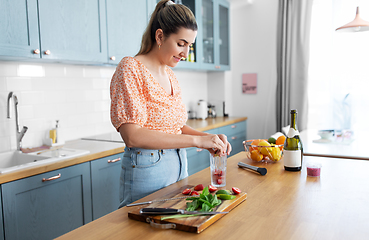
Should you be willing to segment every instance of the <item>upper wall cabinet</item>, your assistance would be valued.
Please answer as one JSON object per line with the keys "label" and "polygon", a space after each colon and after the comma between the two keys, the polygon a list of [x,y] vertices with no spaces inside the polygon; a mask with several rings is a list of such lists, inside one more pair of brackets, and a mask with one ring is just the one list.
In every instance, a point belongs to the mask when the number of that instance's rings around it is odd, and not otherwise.
{"label": "upper wall cabinet", "polygon": [[95,62],[105,62],[107,57],[106,40],[106,31],[105,0],[38,0],[40,35],[40,39],[41,57],[47,59]]}
{"label": "upper wall cabinet", "polygon": [[40,58],[39,36],[38,29],[37,4],[36,0],[27,1],[23,0],[0,0],[0,54],[3,58],[16,57]]}
{"label": "upper wall cabinet", "polygon": [[197,17],[198,21],[200,24],[201,37],[201,41],[199,45],[202,50],[200,54],[201,69],[214,70],[220,70],[222,71],[230,69],[229,54],[230,45],[229,44],[229,3],[225,1],[221,0],[202,0],[202,5],[201,18]]}
{"label": "upper wall cabinet", "polygon": [[62,61],[67,61],[90,62],[101,63],[106,62],[107,57],[106,38],[106,31],[105,0],[80,0],[78,1],[70,0],[0,0],[0,29],[3,34],[0,35],[0,55],[13,57],[41,58]]}
{"label": "upper wall cabinet", "polygon": [[[137,0],[133,1],[111,0],[0,0],[0,59],[6,60],[13,59],[41,59],[68,63],[117,64],[124,56],[134,56],[139,50],[141,43],[141,39],[150,17],[158,0]],[[181,61],[176,68],[180,69],[220,71],[229,70],[229,3],[224,0],[181,0],[182,4],[188,6],[195,14],[198,25],[198,32],[196,40],[193,46],[195,62]]]}
{"label": "upper wall cabinet", "polygon": [[142,36],[145,30],[148,20],[147,0],[124,1],[118,0],[107,0],[107,23],[108,45],[108,57],[109,55],[108,63],[117,64],[124,56],[135,56],[138,52],[140,48]]}

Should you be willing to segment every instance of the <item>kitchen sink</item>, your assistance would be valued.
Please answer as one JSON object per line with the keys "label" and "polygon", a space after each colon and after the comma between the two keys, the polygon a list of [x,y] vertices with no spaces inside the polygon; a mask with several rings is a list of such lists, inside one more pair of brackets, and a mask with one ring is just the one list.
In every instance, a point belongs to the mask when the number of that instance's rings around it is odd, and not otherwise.
{"label": "kitchen sink", "polygon": [[39,165],[68,159],[84,155],[89,153],[89,151],[85,150],[72,149],[66,148],[58,148],[60,149],[42,151],[28,154],[17,151],[12,151],[0,153],[0,173],[5,173]]}

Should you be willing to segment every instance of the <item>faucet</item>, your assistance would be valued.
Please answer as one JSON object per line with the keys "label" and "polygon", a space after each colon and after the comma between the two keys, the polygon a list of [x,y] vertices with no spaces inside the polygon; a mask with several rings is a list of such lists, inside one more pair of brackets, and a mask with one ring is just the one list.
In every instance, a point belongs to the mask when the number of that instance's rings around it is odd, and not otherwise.
{"label": "faucet", "polygon": [[28,129],[28,127],[24,126],[23,127],[21,131],[19,131],[18,111],[17,107],[18,103],[18,99],[16,95],[11,92],[8,94],[7,103],[7,118],[11,119],[10,118],[10,100],[12,97],[14,104],[15,114],[16,128],[17,151],[21,151],[21,142],[23,137]]}

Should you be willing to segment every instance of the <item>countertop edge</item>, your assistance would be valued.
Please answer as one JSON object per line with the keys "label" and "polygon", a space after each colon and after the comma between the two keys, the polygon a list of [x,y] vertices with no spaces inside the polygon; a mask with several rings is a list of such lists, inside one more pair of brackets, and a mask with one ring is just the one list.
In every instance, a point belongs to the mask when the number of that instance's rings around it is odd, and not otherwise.
{"label": "countertop edge", "polygon": [[[20,170],[2,174],[0,174],[0,184],[1,184],[16,180],[55,170],[95,160],[101,158],[120,153],[124,152],[125,145],[123,143],[116,147],[112,144],[111,149],[97,152],[93,152],[83,156],[78,157],[65,160],[42,165],[40,165]],[[188,125],[194,128],[199,131],[206,131],[247,120],[247,117],[219,117],[215,118],[210,118],[203,120],[194,120],[192,119],[188,120]],[[69,141],[64,145],[68,148],[83,149],[80,145],[79,147],[75,146],[82,142],[82,139],[73,140]],[[206,125],[204,126],[196,126],[198,125]]]}

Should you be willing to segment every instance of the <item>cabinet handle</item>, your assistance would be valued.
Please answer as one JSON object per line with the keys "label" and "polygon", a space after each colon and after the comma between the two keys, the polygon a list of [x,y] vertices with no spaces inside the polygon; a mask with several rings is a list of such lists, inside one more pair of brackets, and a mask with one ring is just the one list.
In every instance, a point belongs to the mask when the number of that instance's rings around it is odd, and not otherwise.
{"label": "cabinet handle", "polygon": [[234,136],[230,138],[233,140],[238,139],[236,138],[238,137]]}
{"label": "cabinet handle", "polygon": [[203,149],[197,148],[197,150],[195,151],[199,152],[203,151]]}
{"label": "cabinet handle", "polygon": [[42,182],[49,181],[51,181],[57,179],[61,177],[61,176],[60,172],[58,175],[45,179],[47,178],[43,178],[42,181]]}
{"label": "cabinet handle", "polygon": [[215,66],[216,69],[220,69],[222,67],[218,66]]}
{"label": "cabinet handle", "polygon": [[46,55],[50,55],[51,54],[50,50],[45,50],[47,51],[44,51],[45,56]]}
{"label": "cabinet handle", "polygon": [[237,127],[236,125],[232,125],[231,128],[233,128],[233,129]]}
{"label": "cabinet handle", "polygon": [[116,158],[118,159],[108,160],[108,163],[112,163],[117,162],[121,160],[121,158]]}
{"label": "cabinet handle", "polygon": [[38,49],[36,49],[32,52],[35,54],[40,54],[40,50]]}
{"label": "cabinet handle", "polygon": [[115,56],[111,56],[110,59],[111,60],[115,61],[116,59],[116,57]]}

